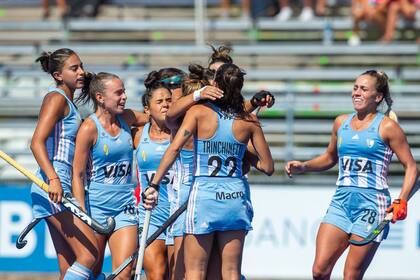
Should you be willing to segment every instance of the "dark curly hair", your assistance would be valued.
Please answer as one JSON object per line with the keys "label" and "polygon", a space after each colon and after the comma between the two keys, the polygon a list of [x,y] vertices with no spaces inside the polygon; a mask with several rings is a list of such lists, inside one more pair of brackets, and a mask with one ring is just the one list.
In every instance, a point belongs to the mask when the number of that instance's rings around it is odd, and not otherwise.
{"label": "dark curly hair", "polygon": [[237,116],[242,119],[246,119],[249,117],[249,113],[246,112],[244,106],[244,98],[241,93],[244,81],[244,77],[245,73],[239,67],[234,64],[230,63],[225,63],[219,67],[215,75],[215,80],[217,87],[221,89],[224,93],[223,97],[212,102],[218,106],[221,110],[229,114],[233,114]]}
{"label": "dark curly hair", "polygon": [[208,67],[210,68],[211,65],[215,63],[221,62],[222,63],[233,63],[233,60],[230,54],[232,52],[232,48],[223,45],[218,47],[217,50],[214,46],[210,45],[210,48],[211,46],[213,52],[209,59],[209,62]]}
{"label": "dark curly hair", "polygon": [[144,82],[144,84],[146,88],[146,90],[142,97],[142,103],[143,107],[150,106],[150,100],[151,100],[153,96],[153,92],[158,89],[163,88],[167,89],[170,93],[171,92],[169,88],[165,83],[166,82],[162,82],[162,76],[159,72],[155,71],[151,71],[148,75]]}
{"label": "dark curly hair", "polygon": [[190,64],[188,68],[190,73],[187,77],[186,76],[182,85],[182,95],[185,96],[205,86],[210,85],[210,80],[212,80],[214,75],[213,71],[207,68],[202,67],[201,65],[195,64]]}
{"label": "dark curly hair", "polygon": [[42,52],[40,56],[34,61],[36,62],[40,62],[43,71],[50,74],[55,80],[58,85],[62,82],[56,80],[53,75],[54,72],[58,72],[62,70],[63,67],[66,60],[72,55],[76,54],[74,51],[68,48],[60,48],[62,49],[58,49],[53,52]]}

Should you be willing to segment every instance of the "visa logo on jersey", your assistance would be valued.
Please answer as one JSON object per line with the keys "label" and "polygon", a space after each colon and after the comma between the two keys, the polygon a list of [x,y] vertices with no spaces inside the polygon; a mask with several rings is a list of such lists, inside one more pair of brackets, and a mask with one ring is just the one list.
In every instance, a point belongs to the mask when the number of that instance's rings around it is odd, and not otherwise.
{"label": "visa logo on jersey", "polygon": [[106,178],[112,178],[128,176],[131,174],[132,167],[130,162],[120,162],[120,163],[109,165],[103,167],[104,174]]}
{"label": "visa logo on jersey", "polygon": [[371,161],[365,158],[357,158],[355,159],[347,157],[343,157],[342,159],[341,157],[341,166],[344,172],[345,171],[353,171],[367,173],[372,173],[373,169]]}

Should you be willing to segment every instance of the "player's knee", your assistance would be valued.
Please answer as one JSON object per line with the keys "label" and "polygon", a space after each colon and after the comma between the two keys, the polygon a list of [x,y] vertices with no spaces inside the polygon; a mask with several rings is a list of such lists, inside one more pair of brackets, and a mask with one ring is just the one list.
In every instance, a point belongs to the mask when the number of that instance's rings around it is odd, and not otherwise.
{"label": "player's knee", "polygon": [[80,254],[77,258],[77,261],[87,267],[91,269],[94,267],[99,257],[99,254],[97,250],[92,251],[94,252],[88,251],[84,252]]}
{"label": "player's knee", "polygon": [[314,264],[312,268],[312,272],[313,278],[315,280],[325,280],[330,278],[331,272],[332,272],[330,268],[323,266],[317,265],[319,264]]}
{"label": "player's knee", "polygon": [[156,269],[148,273],[146,273],[147,279],[154,280],[164,280],[165,278],[165,270],[161,269]]}
{"label": "player's knee", "polygon": [[351,268],[353,269],[345,269],[344,272],[344,279],[347,280],[355,280],[362,279],[363,275],[363,274],[362,270],[358,269],[357,269]]}
{"label": "player's knee", "polygon": [[223,279],[235,279],[240,280],[241,278],[241,274],[238,268],[234,266],[229,266],[231,267],[226,267],[222,268],[222,273]]}

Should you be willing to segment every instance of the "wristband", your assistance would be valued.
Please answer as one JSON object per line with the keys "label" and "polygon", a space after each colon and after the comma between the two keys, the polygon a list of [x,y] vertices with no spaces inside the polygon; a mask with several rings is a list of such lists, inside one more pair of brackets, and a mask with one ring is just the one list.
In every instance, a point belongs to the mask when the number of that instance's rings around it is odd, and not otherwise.
{"label": "wristband", "polygon": [[193,96],[193,101],[198,102],[201,98],[201,92],[204,88],[204,87],[198,90],[194,91]]}

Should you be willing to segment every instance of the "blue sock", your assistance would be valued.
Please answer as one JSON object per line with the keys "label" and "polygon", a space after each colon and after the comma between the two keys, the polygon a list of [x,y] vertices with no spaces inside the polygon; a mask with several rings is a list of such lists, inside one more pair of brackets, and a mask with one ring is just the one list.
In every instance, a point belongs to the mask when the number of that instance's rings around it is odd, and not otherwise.
{"label": "blue sock", "polygon": [[91,274],[92,274],[92,271],[79,263],[78,262],[74,262],[72,266],[68,269],[63,279],[64,280],[87,280],[89,279]]}

